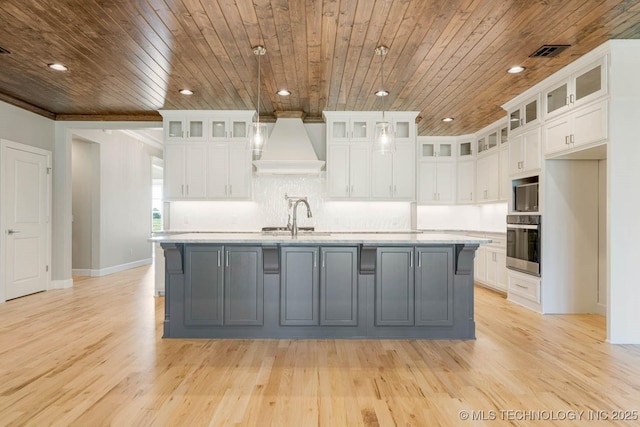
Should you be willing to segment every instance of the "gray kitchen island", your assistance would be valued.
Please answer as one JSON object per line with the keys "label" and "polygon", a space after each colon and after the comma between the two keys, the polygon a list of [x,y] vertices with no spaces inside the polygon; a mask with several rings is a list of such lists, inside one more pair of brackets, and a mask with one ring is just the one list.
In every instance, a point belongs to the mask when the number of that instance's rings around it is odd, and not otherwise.
{"label": "gray kitchen island", "polygon": [[475,339],[473,275],[473,258],[478,245],[490,240],[459,235],[407,233],[302,233],[294,238],[284,233],[192,233],[157,237],[151,239],[161,243],[165,256],[165,313],[163,338],[338,338],[467,339]]}

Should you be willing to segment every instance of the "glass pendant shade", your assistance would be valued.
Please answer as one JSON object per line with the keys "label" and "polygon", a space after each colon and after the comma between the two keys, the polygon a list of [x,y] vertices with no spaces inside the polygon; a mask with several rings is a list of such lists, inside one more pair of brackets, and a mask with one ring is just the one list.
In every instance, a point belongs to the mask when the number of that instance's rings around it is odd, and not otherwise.
{"label": "glass pendant shade", "polygon": [[396,151],[396,147],[393,129],[391,122],[386,121],[376,123],[375,130],[373,147],[373,151],[380,154],[391,154]]}
{"label": "glass pendant shade", "polygon": [[259,158],[262,154],[264,149],[267,144],[268,140],[268,128],[266,123],[256,122],[252,122],[249,128],[249,132],[248,149],[251,150],[253,157]]}

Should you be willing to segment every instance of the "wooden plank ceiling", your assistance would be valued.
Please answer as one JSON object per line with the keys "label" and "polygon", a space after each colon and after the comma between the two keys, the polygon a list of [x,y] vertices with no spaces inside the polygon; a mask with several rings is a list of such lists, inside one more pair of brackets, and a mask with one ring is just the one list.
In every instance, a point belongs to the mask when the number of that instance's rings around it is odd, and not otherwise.
{"label": "wooden plank ceiling", "polygon": [[[257,59],[251,47],[262,43],[268,50],[261,63],[261,116],[272,117],[276,111],[303,111],[310,120],[321,119],[323,110],[381,110],[381,100],[372,94],[380,87],[380,59],[373,51],[381,43],[390,47],[384,63],[385,89],[390,90],[386,110],[420,110],[419,135],[456,135],[474,132],[506,115],[500,105],[610,38],[640,38],[640,0],[185,0],[1,0],[0,5],[0,47],[11,53],[0,54],[0,99],[57,120],[159,119],[158,109],[255,109],[257,94]],[[572,46],[555,58],[529,58],[530,54],[543,44],[567,44]],[[524,74],[508,75],[505,70],[516,63],[526,67]],[[69,66],[66,72],[54,72],[46,66],[55,61]],[[291,90],[291,97],[279,97],[275,91],[284,88]],[[179,95],[178,90],[187,87],[196,93],[191,96]],[[440,122],[447,115],[457,120],[448,124]]]}

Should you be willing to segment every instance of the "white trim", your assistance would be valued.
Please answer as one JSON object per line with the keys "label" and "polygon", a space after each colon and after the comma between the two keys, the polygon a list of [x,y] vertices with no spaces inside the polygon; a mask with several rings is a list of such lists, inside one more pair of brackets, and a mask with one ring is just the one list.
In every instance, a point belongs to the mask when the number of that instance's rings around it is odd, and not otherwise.
{"label": "white trim", "polygon": [[594,314],[596,314],[607,317],[607,305],[601,303],[597,303],[594,308]]}
{"label": "white trim", "polygon": [[49,290],[56,289],[65,289],[72,288],[73,286],[73,279],[65,279],[63,280],[52,280],[50,283]]}
{"label": "white trim", "polygon": [[[44,156],[46,160],[47,168],[51,171],[47,176],[47,205],[48,205],[46,237],[47,241],[46,246],[47,246],[46,263],[49,267],[46,277],[45,289],[52,289],[53,284],[51,279],[52,275],[52,203],[53,205],[52,190],[53,177],[52,166],[52,158],[53,154],[51,151],[28,145],[0,138],[0,200],[4,200],[6,196],[3,178],[4,174],[6,150],[11,149],[17,150],[34,154]],[[6,301],[6,283],[4,263],[6,256],[6,250],[5,245],[6,239],[2,239],[2,244],[0,244],[0,303]],[[5,219],[1,208],[0,210],[0,232],[4,233],[6,227]]]}
{"label": "white trim", "polygon": [[96,277],[100,277],[134,268],[146,265],[152,264],[153,260],[152,258],[144,259],[132,262],[118,265],[101,269],[76,269],[72,270],[74,275]]}

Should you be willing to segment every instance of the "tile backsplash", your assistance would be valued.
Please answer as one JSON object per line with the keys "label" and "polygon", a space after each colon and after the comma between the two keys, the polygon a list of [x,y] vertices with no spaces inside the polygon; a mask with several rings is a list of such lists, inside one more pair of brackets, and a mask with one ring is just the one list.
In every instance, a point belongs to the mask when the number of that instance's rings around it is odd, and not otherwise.
{"label": "tile backsplash", "polygon": [[313,216],[307,219],[305,205],[298,206],[298,226],[314,226],[317,230],[334,231],[405,231],[411,229],[411,202],[329,201],[326,196],[326,182],[324,174],[319,176],[283,176],[269,175],[255,176],[253,180],[253,201],[186,201],[170,203],[169,224],[171,230],[247,231],[257,231],[266,226],[286,226],[290,210],[285,195],[292,197],[307,197]]}

